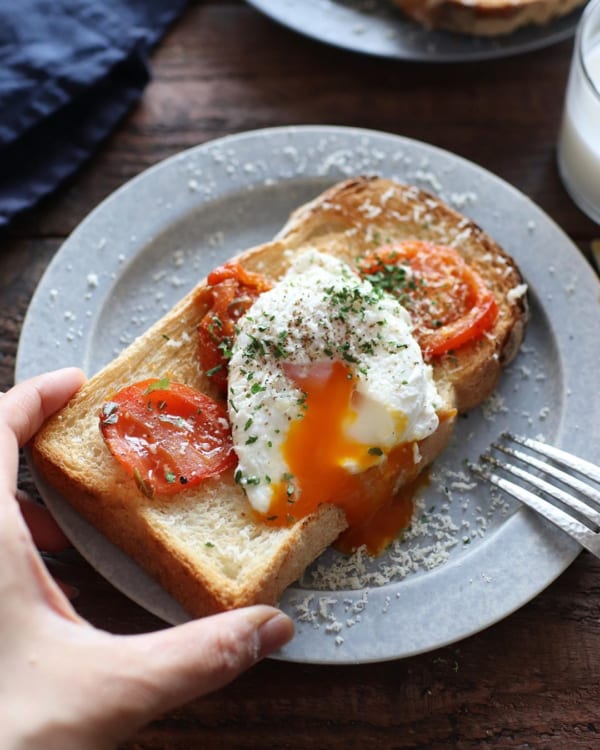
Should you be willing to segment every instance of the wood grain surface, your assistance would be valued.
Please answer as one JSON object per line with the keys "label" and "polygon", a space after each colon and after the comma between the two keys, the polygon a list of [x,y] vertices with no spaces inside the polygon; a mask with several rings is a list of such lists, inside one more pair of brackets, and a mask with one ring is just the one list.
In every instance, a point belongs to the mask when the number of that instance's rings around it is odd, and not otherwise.
{"label": "wood grain surface", "polygon": [[[146,168],[180,150],[219,136],[261,127],[291,124],[341,124],[389,131],[432,143],[480,164],[525,192],[567,232],[586,256],[600,230],[575,207],[560,184],[555,162],[555,148],[572,47],[570,41],[528,55],[478,64],[416,64],[372,58],[329,47],[283,29],[241,1],[195,2],[175,24],[151,58],[153,77],[139,103],[80,172],[37,208],[18,218],[0,237],[0,390],[11,386],[20,329],[36,284],[63,240],[104,197]],[[266,660],[226,689],[164,715],[121,746],[126,750],[290,748],[456,750],[488,748],[523,750],[594,750],[600,747],[600,561],[584,552],[558,580],[532,602],[493,627],[460,643],[418,657],[373,665],[334,667],[305,666]],[[124,598],[84,563],[76,552],[70,551],[48,563],[55,574],[81,589],[76,609],[97,626],[118,633],[138,633],[164,624]],[[21,485],[35,493],[28,470],[21,468]]]}

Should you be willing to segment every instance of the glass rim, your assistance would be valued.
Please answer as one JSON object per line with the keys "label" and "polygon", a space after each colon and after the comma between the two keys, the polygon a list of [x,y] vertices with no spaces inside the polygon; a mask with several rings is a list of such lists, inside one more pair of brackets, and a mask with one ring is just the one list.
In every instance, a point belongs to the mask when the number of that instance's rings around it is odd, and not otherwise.
{"label": "glass rim", "polygon": [[[590,0],[584,10],[581,18],[579,24],[576,37],[576,53],[583,73],[588,84],[600,101],[600,80],[597,84],[590,74],[585,59],[583,52],[583,40],[586,24],[595,11],[600,12],[600,0]],[[598,42],[600,45],[600,34]]]}

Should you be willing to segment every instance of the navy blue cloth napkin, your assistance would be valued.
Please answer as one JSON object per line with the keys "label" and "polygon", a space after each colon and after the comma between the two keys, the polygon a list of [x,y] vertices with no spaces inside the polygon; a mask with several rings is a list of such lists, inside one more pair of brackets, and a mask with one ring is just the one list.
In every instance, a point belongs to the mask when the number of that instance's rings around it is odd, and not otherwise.
{"label": "navy blue cloth napkin", "polygon": [[85,161],[136,101],[150,77],[147,59],[151,49],[186,4],[186,0],[0,0],[0,226],[6,225],[19,212],[31,206],[55,188]]}

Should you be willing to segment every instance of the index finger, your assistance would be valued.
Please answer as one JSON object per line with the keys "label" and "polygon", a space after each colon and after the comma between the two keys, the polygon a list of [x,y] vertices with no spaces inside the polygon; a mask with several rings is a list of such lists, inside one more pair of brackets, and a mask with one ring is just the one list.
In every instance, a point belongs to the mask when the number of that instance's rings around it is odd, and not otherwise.
{"label": "index finger", "polygon": [[0,397],[0,450],[0,461],[7,455],[6,449],[11,441],[17,447],[21,447],[33,437],[48,417],[64,405],[86,379],[84,374],[79,368],[65,368],[40,375],[18,384]]}

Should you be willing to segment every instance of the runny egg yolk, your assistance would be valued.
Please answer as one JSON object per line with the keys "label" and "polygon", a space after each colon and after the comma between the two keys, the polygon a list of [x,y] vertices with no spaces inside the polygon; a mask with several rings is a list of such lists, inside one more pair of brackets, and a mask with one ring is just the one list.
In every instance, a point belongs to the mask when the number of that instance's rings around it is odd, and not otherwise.
{"label": "runny egg yolk", "polygon": [[321,504],[332,503],[342,507],[350,527],[340,538],[338,546],[346,552],[365,544],[371,553],[379,552],[392,541],[400,530],[410,524],[413,508],[413,493],[409,490],[396,495],[394,491],[400,477],[404,481],[413,479],[417,473],[413,443],[407,443],[394,447],[386,456],[379,446],[362,443],[349,435],[349,428],[358,417],[353,402],[355,391],[355,378],[344,363],[337,361],[306,365],[286,365],[286,375],[305,393],[301,406],[303,417],[293,421],[282,449],[289,472],[282,481],[272,485],[273,494],[266,520],[273,525],[284,525],[304,517],[315,511]]}

